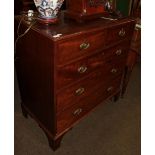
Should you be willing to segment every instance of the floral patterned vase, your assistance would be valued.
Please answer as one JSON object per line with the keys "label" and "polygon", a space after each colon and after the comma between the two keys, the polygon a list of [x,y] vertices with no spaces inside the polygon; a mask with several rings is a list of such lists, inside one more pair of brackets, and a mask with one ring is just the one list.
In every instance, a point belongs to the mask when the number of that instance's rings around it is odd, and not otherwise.
{"label": "floral patterned vase", "polygon": [[59,10],[62,5],[64,0],[34,0],[35,6],[36,4],[37,10],[38,10],[40,15],[39,16],[38,20],[44,23],[54,23],[58,21],[57,15],[58,15]]}

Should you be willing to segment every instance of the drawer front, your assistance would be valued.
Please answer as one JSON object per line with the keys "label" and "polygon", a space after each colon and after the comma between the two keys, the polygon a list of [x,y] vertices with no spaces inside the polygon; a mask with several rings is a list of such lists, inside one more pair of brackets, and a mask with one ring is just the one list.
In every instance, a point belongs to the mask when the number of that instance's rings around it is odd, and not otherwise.
{"label": "drawer front", "polygon": [[123,72],[123,68],[119,65],[112,65],[110,64],[108,69],[106,70],[104,70],[100,69],[99,71],[95,72],[94,72],[87,77],[80,81],[78,83],[71,86],[67,88],[60,91],[57,95],[57,111],[58,113],[75,104],[75,102],[79,102],[81,100],[90,96],[91,92],[98,91],[96,90],[100,89],[101,85],[104,85],[110,81],[116,78],[121,77],[121,76]]}
{"label": "drawer front", "polygon": [[129,49],[130,45],[130,41],[125,41],[108,49],[103,52],[102,51],[102,55],[104,55],[104,60],[107,61],[111,60],[112,58],[114,61],[118,61],[118,62],[123,60],[127,58],[126,57],[128,54]]}
{"label": "drawer front", "polygon": [[100,69],[107,70],[112,68],[109,68],[112,64],[114,68],[115,63],[117,68],[117,64],[121,64],[123,65],[122,61],[126,61],[126,57],[128,52],[129,42],[124,42],[120,44],[109,49],[92,56],[88,58],[83,59],[74,63],[69,64],[62,67],[58,67],[57,72],[57,88],[59,89],[78,80],[79,80],[84,77],[91,73],[92,71],[96,71]]}
{"label": "drawer front", "polygon": [[99,50],[104,47],[105,41],[105,32],[103,31],[97,31],[92,33],[84,34],[70,38],[67,40],[59,42],[58,46],[59,52],[57,55],[57,59],[58,65],[61,65],[66,63],[67,62],[82,56],[93,53],[94,52],[97,50]]}
{"label": "drawer front", "polygon": [[104,66],[105,62],[103,58],[102,53],[98,54],[91,57],[87,58],[81,60],[74,63],[72,63],[63,67],[59,67],[57,70],[57,87],[58,89],[63,87],[76,81],[86,76],[93,71],[95,71],[103,67],[103,65],[106,70],[106,66]]}
{"label": "drawer front", "polygon": [[121,24],[123,25],[116,26],[109,28],[108,28],[107,32],[106,45],[112,44],[114,42],[120,41],[124,39],[129,39],[127,38],[131,39],[132,34],[134,27],[134,22],[133,24],[131,23],[127,23],[125,24]]}
{"label": "drawer front", "polygon": [[105,85],[100,85],[103,87],[97,91],[92,92],[88,98],[85,98],[78,102],[76,102],[76,104],[62,112],[63,113],[58,114],[57,119],[57,132],[59,133],[66,129],[70,128],[70,127],[85,115],[97,105],[103,101],[105,99],[113,95],[120,89],[120,78],[117,79],[117,80],[110,82]]}

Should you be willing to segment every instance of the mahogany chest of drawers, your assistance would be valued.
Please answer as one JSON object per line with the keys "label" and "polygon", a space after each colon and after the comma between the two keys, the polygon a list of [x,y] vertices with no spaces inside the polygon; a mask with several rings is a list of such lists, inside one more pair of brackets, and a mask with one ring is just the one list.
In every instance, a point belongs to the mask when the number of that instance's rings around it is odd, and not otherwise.
{"label": "mahogany chest of drawers", "polygon": [[[68,20],[64,21],[63,19],[56,25],[40,25],[39,23],[35,23],[26,35],[19,39],[16,50],[16,59],[15,63],[18,81],[21,94],[22,103],[21,104],[23,113],[26,118],[28,113],[31,116],[36,120],[47,136],[50,145],[55,151],[59,146],[63,135],[100,103],[103,101],[112,97],[116,97],[120,95],[123,75],[131,39],[134,28],[135,22],[133,19],[129,18],[113,21],[101,19],[90,21],[86,23],[75,23],[74,21]],[[30,24],[30,22],[23,21],[21,27],[21,32],[25,30]],[[16,17],[16,21],[15,24],[18,25],[20,17]]]}

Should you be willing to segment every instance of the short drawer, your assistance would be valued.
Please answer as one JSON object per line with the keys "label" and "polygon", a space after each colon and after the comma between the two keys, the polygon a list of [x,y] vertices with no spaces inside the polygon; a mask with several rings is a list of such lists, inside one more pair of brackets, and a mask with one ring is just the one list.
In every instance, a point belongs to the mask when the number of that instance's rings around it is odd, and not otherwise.
{"label": "short drawer", "polygon": [[82,99],[84,100],[78,101],[75,100],[76,104],[72,106],[64,111],[62,113],[58,114],[57,119],[57,132],[59,133],[73,126],[73,124],[80,120],[80,119],[90,111],[97,105],[103,101],[105,99],[112,96],[117,92],[120,90],[120,85],[121,79],[119,78],[114,81],[112,81],[108,83],[105,85],[101,85],[102,87],[96,91],[93,91],[90,95],[89,97]]}
{"label": "short drawer", "polygon": [[75,104],[75,101],[78,102],[83,99],[89,97],[91,93],[100,89],[101,85],[103,86],[109,82],[110,81],[114,79],[122,76],[123,70],[119,65],[116,66],[110,65],[108,69],[106,70],[102,70],[102,69],[96,72],[91,73],[90,75],[82,80],[78,81],[78,83],[76,84],[71,85],[71,86],[64,89],[59,92],[58,91],[57,98],[57,111],[58,113]]}
{"label": "short drawer", "polygon": [[131,39],[132,34],[134,27],[134,23],[126,23],[124,24],[123,24],[109,28],[107,30],[106,45],[113,44],[111,43],[116,42],[121,41],[121,40],[130,38]]}
{"label": "short drawer", "polygon": [[94,52],[103,48],[105,44],[105,32],[103,31],[99,31],[95,32],[87,33],[79,35],[72,37],[67,40],[67,39],[58,43],[58,47],[59,53],[57,53],[57,59],[58,65],[60,65],[64,64],[69,61],[85,55],[90,54]]}

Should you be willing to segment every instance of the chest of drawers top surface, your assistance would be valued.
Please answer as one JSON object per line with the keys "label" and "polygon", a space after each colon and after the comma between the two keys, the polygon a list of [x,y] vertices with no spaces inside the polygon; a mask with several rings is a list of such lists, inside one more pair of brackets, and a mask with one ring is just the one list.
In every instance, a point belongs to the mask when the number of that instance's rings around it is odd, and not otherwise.
{"label": "chest of drawers top surface", "polygon": [[[131,22],[132,20],[134,23],[134,19],[132,18],[127,18],[116,20],[107,20],[100,18],[95,20],[89,21],[82,23],[76,23],[75,21],[64,19],[63,14],[62,12],[62,15],[61,14],[60,19],[58,24],[48,25],[41,24],[37,23],[31,28],[35,30],[35,31],[39,31],[39,33],[43,34],[50,38],[54,41],[63,39],[67,39],[69,37],[84,34],[90,32],[92,32],[98,30],[102,30],[106,28],[109,28],[114,26],[118,26],[118,27],[122,25],[123,24],[127,24]],[[59,37],[52,37],[58,34],[63,34]],[[16,19],[21,18],[21,16],[17,16]],[[27,22],[24,23],[29,25],[31,23]]]}

